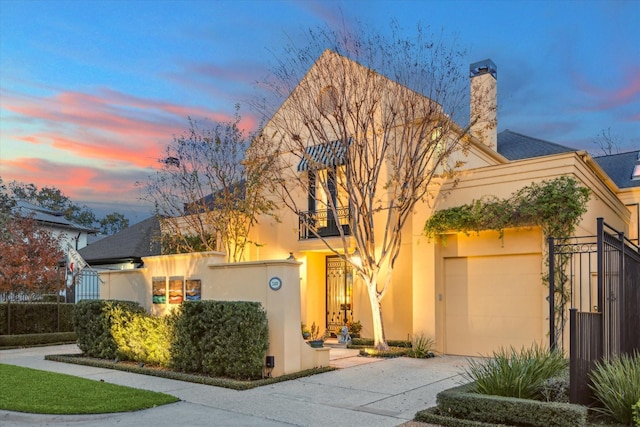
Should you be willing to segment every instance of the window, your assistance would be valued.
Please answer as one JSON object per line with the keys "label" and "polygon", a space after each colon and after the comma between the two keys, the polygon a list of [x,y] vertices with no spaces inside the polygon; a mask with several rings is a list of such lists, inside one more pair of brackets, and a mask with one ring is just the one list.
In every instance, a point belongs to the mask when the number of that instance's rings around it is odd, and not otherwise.
{"label": "window", "polygon": [[333,114],[336,109],[338,105],[338,93],[335,87],[331,86],[327,86],[321,90],[318,99],[318,105],[319,109],[322,114],[327,115]]}

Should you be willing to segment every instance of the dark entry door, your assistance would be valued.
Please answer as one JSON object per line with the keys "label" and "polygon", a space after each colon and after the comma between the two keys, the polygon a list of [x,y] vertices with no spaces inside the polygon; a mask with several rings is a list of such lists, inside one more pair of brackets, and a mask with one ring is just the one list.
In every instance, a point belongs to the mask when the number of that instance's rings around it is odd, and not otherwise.
{"label": "dark entry door", "polygon": [[326,258],[326,270],[327,274],[326,279],[327,316],[326,320],[327,330],[334,335],[343,326],[348,322],[353,321],[353,277],[352,270],[348,263],[335,256],[330,256]]}

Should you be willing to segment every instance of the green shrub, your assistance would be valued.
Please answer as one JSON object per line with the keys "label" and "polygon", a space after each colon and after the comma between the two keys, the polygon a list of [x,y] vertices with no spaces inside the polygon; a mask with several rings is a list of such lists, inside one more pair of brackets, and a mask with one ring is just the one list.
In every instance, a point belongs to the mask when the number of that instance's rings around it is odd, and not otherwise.
{"label": "green shrub", "polygon": [[475,384],[468,384],[463,386],[443,391],[437,395],[437,403],[439,412],[457,418],[496,424],[500,424],[535,427],[577,427],[586,425],[587,415],[587,408],[583,406],[563,403],[549,402],[542,402],[534,400],[479,394],[473,392]]}
{"label": "green shrub", "polygon": [[[375,340],[368,338],[352,338],[351,346],[354,348],[363,347],[372,347]],[[412,344],[411,341],[397,340],[388,340],[387,343],[390,347],[401,347],[410,348]]]}
{"label": "green shrub", "polygon": [[237,379],[258,378],[262,376],[266,352],[268,348],[268,329],[266,313],[258,302],[184,301],[175,320],[174,339],[171,348],[171,366],[176,369],[188,372],[199,372],[217,376],[226,376]]}
{"label": "green shrub", "polygon": [[559,352],[547,350],[535,343],[530,349],[523,348],[518,351],[511,347],[509,351],[503,348],[493,353],[493,358],[483,359],[473,359],[469,361],[469,367],[465,368],[464,377],[475,384],[475,391],[482,394],[529,399],[541,399],[545,381],[557,375],[568,366],[568,362]]}
{"label": "green shrub", "polygon": [[632,424],[632,406],[640,400],[640,354],[636,353],[632,356],[623,355],[599,362],[590,374],[591,387],[595,397],[604,407],[599,410],[626,425]]}
{"label": "green shrub", "polygon": [[9,335],[0,335],[0,348],[5,347],[20,347],[70,343],[77,342],[77,334],[74,332],[53,332],[55,333],[35,334]]}
{"label": "green shrub", "polygon": [[570,380],[569,369],[563,369],[558,375],[548,379],[543,382],[541,392],[543,399],[548,402],[556,402],[569,403],[570,385]]}
{"label": "green shrub", "polygon": [[[73,315],[74,304],[60,303],[0,303],[0,335],[9,335],[36,334],[60,332],[73,332],[72,313]],[[58,313],[60,323],[58,328]]]}
{"label": "green shrub", "polygon": [[73,313],[73,324],[78,337],[78,346],[83,353],[88,356],[109,359],[115,359],[118,355],[118,347],[113,337],[112,328],[115,316],[119,322],[124,322],[128,319],[132,318],[135,313],[143,313],[144,309],[137,302],[106,300],[82,300],[76,304]]}
{"label": "green shrub", "polygon": [[122,359],[165,366],[169,366],[171,340],[173,336],[172,326],[171,322],[173,318],[169,316],[156,317],[143,312],[128,313],[121,307],[116,307],[113,312],[112,329],[112,335],[117,347],[118,356]]}
{"label": "green shrub", "polygon": [[413,335],[411,349],[407,352],[407,356],[415,358],[429,358],[434,356],[433,349],[435,342],[432,338],[423,333]]}
{"label": "green shrub", "polygon": [[501,424],[487,423],[478,421],[468,420],[455,418],[442,413],[440,411],[437,407],[433,407],[417,412],[415,416],[414,420],[419,422],[442,426],[453,427],[507,427]]}
{"label": "green shrub", "polygon": [[633,405],[632,409],[633,417],[633,421],[635,426],[640,426],[640,399]]}
{"label": "green shrub", "polygon": [[368,357],[391,358],[399,357],[403,356],[407,356],[410,350],[405,347],[391,347],[387,350],[378,350],[370,347],[366,348],[360,349],[359,353],[361,356]]}

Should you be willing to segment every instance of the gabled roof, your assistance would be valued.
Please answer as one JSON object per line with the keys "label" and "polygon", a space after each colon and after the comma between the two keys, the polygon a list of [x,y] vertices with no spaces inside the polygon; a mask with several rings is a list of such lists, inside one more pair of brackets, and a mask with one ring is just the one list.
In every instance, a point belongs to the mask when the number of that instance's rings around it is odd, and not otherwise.
{"label": "gabled roof", "polygon": [[636,167],[640,170],[640,150],[630,152],[594,157],[594,159],[616,184],[619,188],[640,187],[640,178],[633,179],[633,174]]}
{"label": "gabled roof", "polygon": [[100,240],[79,250],[80,255],[91,265],[112,264],[131,261],[136,262],[141,262],[141,258],[146,256],[161,255],[159,238],[160,232],[160,226],[158,218],[153,216],[116,233]]}
{"label": "gabled roof", "polygon": [[540,139],[527,136],[507,129],[498,134],[497,151],[509,160],[518,160],[530,158],[564,153],[578,151],[576,149],[551,142]]}
{"label": "gabled roof", "polygon": [[31,217],[43,227],[60,228],[60,229],[84,232],[93,234],[98,232],[98,230],[75,223],[66,219],[62,213],[33,204],[23,200],[18,200],[12,210],[13,213],[24,217]]}

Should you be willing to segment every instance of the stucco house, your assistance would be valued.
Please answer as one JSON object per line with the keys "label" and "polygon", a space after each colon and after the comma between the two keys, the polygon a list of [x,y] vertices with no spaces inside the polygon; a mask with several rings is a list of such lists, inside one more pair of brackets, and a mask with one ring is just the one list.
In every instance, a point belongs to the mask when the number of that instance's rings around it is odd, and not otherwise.
{"label": "stucco house", "polygon": [[[640,222],[640,150],[593,158],[588,152],[507,130],[497,133],[497,126],[471,126],[471,134],[464,136],[465,149],[454,152],[445,161],[450,165],[461,165],[454,176],[445,172],[432,182],[430,203],[419,203],[402,230],[402,246],[392,277],[393,284],[382,301],[382,313],[387,339],[405,339],[421,332],[435,339],[437,351],[449,354],[472,355],[489,354],[499,346],[527,346],[534,342],[545,343],[548,332],[546,290],[543,284],[545,241],[540,228],[532,226],[505,230],[503,238],[491,230],[469,235],[452,230],[445,245],[427,239],[422,231],[426,221],[437,210],[467,204],[486,195],[504,198],[526,185],[568,175],[591,190],[591,199],[575,234],[594,235],[598,216],[637,242]],[[327,221],[326,208],[304,193],[297,194],[301,206],[308,205],[305,218],[282,206],[277,221],[269,217],[261,218],[249,239],[260,244],[248,250],[244,263],[227,264],[223,253],[142,256],[136,269],[102,272],[101,298],[136,299],[152,313],[162,314],[191,294],[203,299],[247,299],[262,302],[269,314],[271,354],[276,354],[277,375],[328,362],[309,354],[300,336],[300,321],[333,331],[348,321],[361,321],[363,337],[372,336],[372,315],[367,291],[350,267],[318,238],[345,239],[348,248],[352,237],[348,214],[333,222]],[[322,161],[339,174],[348,154],[303,133],[292,136],[304,143],[304,153],[281,153],[283,168],[305,180],[313,179],[308,162],[315,161],[317,173],[322,173]],[[471,106],[490,122],[496,122],[497,88],[497,67],[489,59],[470,66],[470,88],[481,84],[490,98],[479,101],[471,90]],[[286,135],[278,134],[277,120],[295,120],[286,100],[263,129],[263,136],[273,139],[273,144]],[[318,93],[308,93],[310,108],[327,105],[323,100],[332,81],[313,80]],[[325,66],[336,54],[326,50],[313,67]],[[350,63],[356,75],[370,71],[356,63]],[[96,264],[103,255],[89,256],[90,246],[83,253]],[[338,201],[340,194],[324,194]],[[450,126],[455,133],[465,126]],[[313,78],[312,68],[304,79]],[[315,227],[315,233],[309,233],[309,226]]]}
{"label": "stucco house", "polygon": [[[544,343],[548,332],[546,290],[541,281],[544,265],[545,242],[538,226],[507,230],[502,240],[494,231],[469,236],[452,231],[445,246],[432,241],[423,236],[424,223],[434,211],[469,203],[486,195],[504,198],[526,185],[563,176],[570,176],[592,191],[588,209],[576,231],[576,235],[595,235],[596,217],[604,217],[609,224],[637,241],[638,235],[640,192],[640,151],[593,158],[588,152],[527,136],[508,130],[497,133],[497,126],[472,126],[465,151],[454,152],[448,160],[449,164],[464,163],[454,178],[434,180],[431,192],[434,197],[432,203],[421,203],[403,229],[403,246],[393,273],[393,284],[382,302],[383,320],[387,339],[406,339],[414,334],[423,333],[435,338],[437,349],[443,353],[467,355],[489,354],[499,346],[527,346],[534,342]],[[370,303],[364,286],[354,277],[348,264],[338,258],[314,235],[306,232],[304,222],[284,209],[279,214],[281,223],[264,218],[252,239],[262,244],[251,253],[251,259],[284,259],[291,253],[301,263],[302,321],[308,324],[315,322],[333,331],[347,321],[358,320],[363,324],[362,336],[372,336]],[[496,109],[484,107],[497,105],[497,68],[490,59],[470,66],[470,88],[481,84],[490,97],[478,101],[471,90],[471,110],[480,110],[487,120],[496,121]],[[323,162],[339,170],[345,156],[314,140],[313,135],[300,134],[291,137],[308,139],[306,154],[290,155],[284,162],[290,173],[309,174],[306,161]],[[288,110],[288,99],[264,127],[263,134],[283,138],[278,122],[291,121],[297,112]],[[342,224],[342,233],[333,223],[333,230],[326,224],[317,232],[334,239],[349,238],[350,230],[347,222]],[[308,96],[321,98],[332,81],[313,81],[318,93],[309,93],[310,84],[305,80]],[[334,53],[326,51],[313,67],[326,67]],[[304,205],[307,195],[299,194],[300,205]],[[316,78],[312,68],[305,78]],[[309,201],[309,211],[315,210],[316,204]]]}

